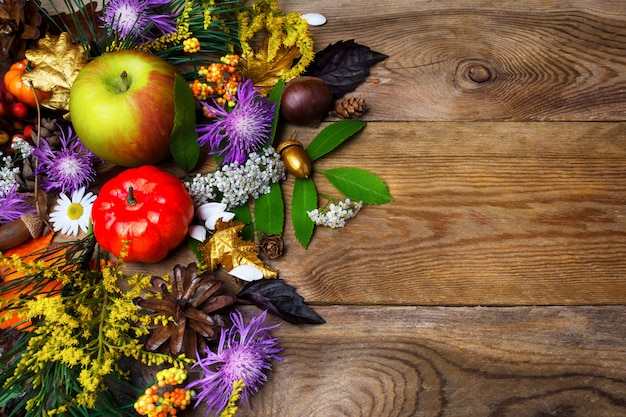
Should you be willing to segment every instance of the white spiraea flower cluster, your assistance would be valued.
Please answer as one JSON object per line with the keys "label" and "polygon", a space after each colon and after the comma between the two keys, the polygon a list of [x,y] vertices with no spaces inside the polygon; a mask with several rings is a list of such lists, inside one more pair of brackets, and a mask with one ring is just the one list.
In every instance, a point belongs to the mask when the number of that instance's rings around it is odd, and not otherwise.
{"label": "white spiraea flower cluster", "polygon": [[325,226],[332,228],[341,228],[345,226],[348,220],[355,217],[363,205],[363,201],[353,202],[349,198],[335,203],[331,203],[325,208],[320,208],[307,212],[308,215],[315,224]]}
{"label": "white spiraea flower cluster", "polygon": [[23,139],[19,138],[15,138],[10,146],[19,153],[21,158],[24,159],[30,157],[33,152],[34,148],[29,142]]}
{"label": "white spiraea flower cluster", "polygon": [[251,198],[255,199],[269,192],[271,184],[285,179],[285,168],[280,156],[272,147],[267,147],[262,154],[254,152],[250,154],[244,165],[236,163],[225,165],[219,170],[205,175],[198,174],[187,184],[187,188],[196,206],[220,199],[220,202],[226,204],[229,209],[246,203]]}
{"label": "white spiraea flower cluster", "polygon": [[0,194],[4,195],[8,194],[12,187],[16,184],[17,180],[16,176],[18,175],[20,170],[19,167],[14,166],[14,162],[11,156],[9,155],[2,156],[2,151],[0,154],[2,158],[0,164]]}

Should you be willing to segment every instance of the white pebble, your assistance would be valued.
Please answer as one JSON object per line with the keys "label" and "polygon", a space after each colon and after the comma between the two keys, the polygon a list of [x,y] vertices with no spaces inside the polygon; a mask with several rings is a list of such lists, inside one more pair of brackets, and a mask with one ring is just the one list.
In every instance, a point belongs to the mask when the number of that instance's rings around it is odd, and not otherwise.
{"label": "white pebble", "polygon": [[325,16],[321,14],[317,13],[306,13],[301,15],[306,20],[309,25],[314,26],[320,26],[325,24],[327,20]]}

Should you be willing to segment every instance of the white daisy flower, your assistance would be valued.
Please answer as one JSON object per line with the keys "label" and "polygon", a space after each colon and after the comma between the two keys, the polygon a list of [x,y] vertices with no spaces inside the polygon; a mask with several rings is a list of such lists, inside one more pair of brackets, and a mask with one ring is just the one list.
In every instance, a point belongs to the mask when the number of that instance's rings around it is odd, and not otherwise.
{"label": "white daisy flower", "polygon": [[93,204],[97,196],[90,192],[86,192],[84,187],[77,190],[72,193],[71,199],[64,193],[59,194],[59,198],[56,206],[50,217],[55,232],[61,231],[61,233],[69,235],[77,235],[80,229],[85,232],[87,232]]}

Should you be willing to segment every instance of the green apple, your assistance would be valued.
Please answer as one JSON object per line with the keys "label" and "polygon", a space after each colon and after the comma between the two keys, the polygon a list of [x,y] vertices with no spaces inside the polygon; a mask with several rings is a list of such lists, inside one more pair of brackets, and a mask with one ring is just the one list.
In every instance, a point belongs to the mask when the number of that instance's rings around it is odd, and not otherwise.
{"label": "green apple", "polygon": [[174,125],[175,107],[174,86],[177,70],[169,63],[153,54],[136,50],[123,50],[104,54],[91,61],[80,71],[71,88],[69,105],[71,121],[77,135],[89,150],[106,161],[128,167],[157,163],[170,155],[169,139]]}

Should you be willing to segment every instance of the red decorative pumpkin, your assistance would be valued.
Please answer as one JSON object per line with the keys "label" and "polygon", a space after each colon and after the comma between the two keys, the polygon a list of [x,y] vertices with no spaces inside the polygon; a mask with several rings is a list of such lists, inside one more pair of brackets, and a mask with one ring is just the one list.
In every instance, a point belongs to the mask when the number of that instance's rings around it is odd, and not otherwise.
{"label": "red decorative pumpkin", "polygon": [[104,249],[118,257],[126,246],[126,253],[122,258],[127,263],[137,262],[153,263],[164,259],[170,250],[178,246],[185,238],[194,214],[194,204],[183,182],[172,174],[151,165],[128,169],[104,184],[92,207],[93,232],[98,243]]}

